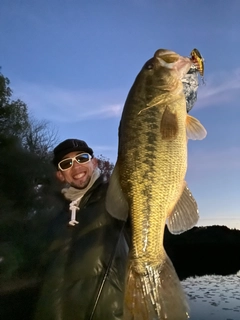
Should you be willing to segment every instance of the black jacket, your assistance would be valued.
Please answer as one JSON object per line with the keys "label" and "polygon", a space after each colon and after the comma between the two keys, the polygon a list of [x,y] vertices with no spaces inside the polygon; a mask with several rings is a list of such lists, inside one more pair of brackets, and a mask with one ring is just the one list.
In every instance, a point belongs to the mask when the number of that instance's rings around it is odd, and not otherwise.
{"label": "black jacket", "polygon": [[105,198],[107,185],[102,182],[101,176],[94,184],[90,190],[85,194],[80,203],[80,209],[77,213],[77,219],[80,224],[73,226],[68,226],[70,215],[68,208],[57,217],[53,224],[52,233],[54,240],[51,245],[47,270],[34,319],[39,320],[113,320],[122,319],[123,290],[128,251],[128,246],[125,237],[125,228],[124,223],[113,218],[109,215],[105,208]]}

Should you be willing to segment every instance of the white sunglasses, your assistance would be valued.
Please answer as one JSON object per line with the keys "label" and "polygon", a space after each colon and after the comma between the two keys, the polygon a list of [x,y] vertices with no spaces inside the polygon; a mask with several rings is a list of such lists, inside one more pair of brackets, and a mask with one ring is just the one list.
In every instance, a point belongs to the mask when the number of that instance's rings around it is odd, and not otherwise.
{"label": "white sunglasses", "polygon": [[90,154],[86,153],[81,153],[72,158],[67,158],[62,160],[58,163],[58,167],[61,171],[65,171],[69,169],[73,166],[74,161],[76,161],[78,163],[88,163],[92,158],[92,156]]}

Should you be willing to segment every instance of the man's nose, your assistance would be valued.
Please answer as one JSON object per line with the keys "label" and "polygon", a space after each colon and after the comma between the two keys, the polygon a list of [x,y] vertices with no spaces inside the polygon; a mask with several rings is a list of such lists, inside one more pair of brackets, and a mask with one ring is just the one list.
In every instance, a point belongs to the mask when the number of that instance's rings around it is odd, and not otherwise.
{"label": "man's nose", "polygon": [[79,163],[75,158],[73,161],[73,165],[71,166],[77,166],[82,164],[80,163]]}

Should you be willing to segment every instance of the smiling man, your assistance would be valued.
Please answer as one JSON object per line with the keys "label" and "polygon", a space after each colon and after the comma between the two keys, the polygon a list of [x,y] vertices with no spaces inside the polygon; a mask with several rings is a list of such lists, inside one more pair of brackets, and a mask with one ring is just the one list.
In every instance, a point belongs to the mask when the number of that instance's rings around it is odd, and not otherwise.
{"label": "smiling man", "polygon": [[123,291],[124,280],[128,250],[128,246],[125,237],[124,223],[111,217],[105,209],[105,198],[108,184],[103,182],[103,178],[98,167],[98,160],[93,156],[93,151],[84,141],[76,139],[67,139],[59,144],[54,150],[53,163],[57,170],[56,176],[64,185],[62,192],[67,202],[63,210],[52,223],[51,233],[53,238],[48,255],[48,265],[34,319],[46,319],[50,320],[61,319],[67,320],[96,319],[106,319],[111,320],[122,319]]}
{"label": "smiling man", "polygon": [[100,175],[100,171],[97,167],[97,159],[93,157],[93,151],[84,141],[80,140],[72,139],[68,139],[59,144],[54,150],[54,157],[53,161],[54,165],[58,167],[57,176],[58,179],[63,182],[67,182],[70,186],[79,189],[83,189],[87,187],[91,179],[95,181]]}

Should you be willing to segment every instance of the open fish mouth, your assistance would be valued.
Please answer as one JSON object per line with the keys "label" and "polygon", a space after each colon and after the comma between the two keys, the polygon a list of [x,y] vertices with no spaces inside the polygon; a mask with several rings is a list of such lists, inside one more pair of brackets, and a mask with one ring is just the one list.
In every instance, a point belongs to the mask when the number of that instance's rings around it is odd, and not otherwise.
{"label": "open fish mouth", "polygon": [[179,60],[180,56],[176,53],[175,52],[163,49],[160,49],[155,52],[154,57],[159,58],[160,58],[165,62],[169,64],[177,62]]}

